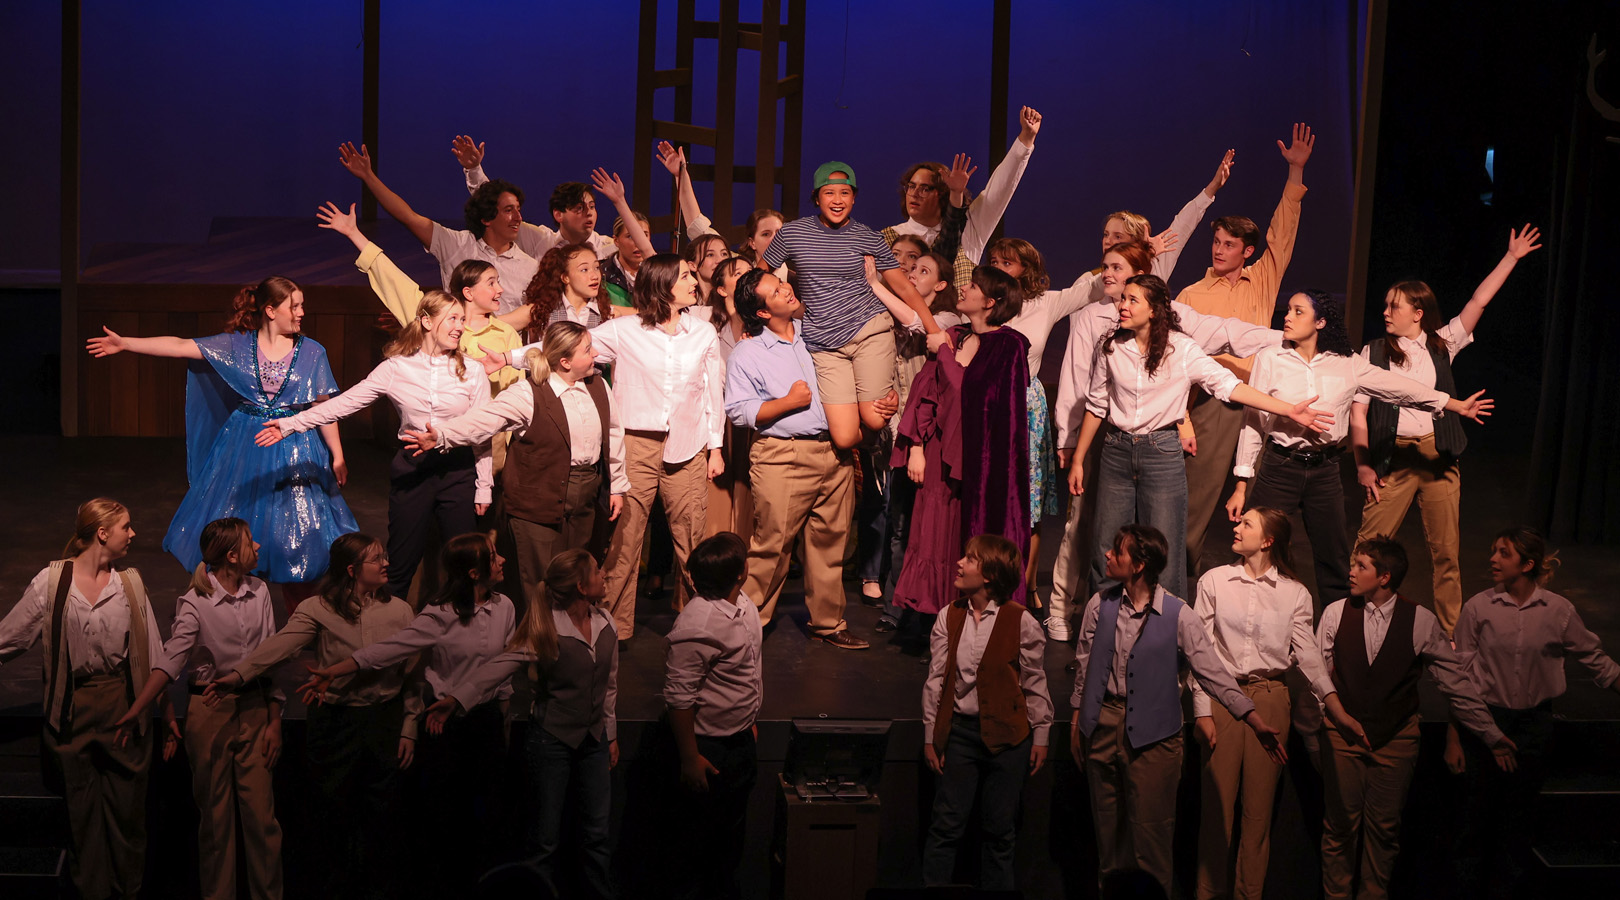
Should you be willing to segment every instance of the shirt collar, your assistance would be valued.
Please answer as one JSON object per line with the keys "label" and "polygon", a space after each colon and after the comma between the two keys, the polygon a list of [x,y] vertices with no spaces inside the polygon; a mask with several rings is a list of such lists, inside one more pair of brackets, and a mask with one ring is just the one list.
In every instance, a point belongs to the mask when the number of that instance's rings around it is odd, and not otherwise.
{"label": "shirt collar", "polygon": [[[1206,267],[1206,276],[1201,286],[1205,288],[1213,287],[1217,282],[1226,282],[1229,286],[1231,283],[1226,277],[1217,275],[1212,267]],[[1250,281],[1250,266],[1245,266],[1240,270],[1239,277],[1239,281]]]}
{"label": "shirt collar", "polygon": [[576,382],[571,385],[557,373],[553,372],[548,376],[548,384],[552,389],[556,395],[560,397],[565,392],[576,389],[582,392],[587,392],[587,390],[582,382]]}
{"label": "shirt collar", "polygon": [[786,341],[768,328],[764,329],[757,338],[768,348],[780,344],[786,344],[790,345],[802,342],[802,322],[796,320],[792,322],[793,328],[793,341]]}
{"label": "shirt collar", "polygon": [[233,600],[241,599],[252,592],[248,577],[243,578],[236,593],[228,593],[214,573],[210,572],[208,576],[212,587],[209,598],[217,605],[228,599]]}
{"label": "shirt collar", "polygon": [[1278,583],[1279,573],[1275,565],[1270,566],[1257,578],[1250,578],[1244,565],[1240,562],[1233,565],[1234,571],[1233,579],[1248,583],[1263,581],[1273,586]]}
{"label": "shirt collar", "polygon": [[696,598],[706,600],[712,603],[729,618],[738,618],[742,613],[742,603],[746,601],[743,595],[739,594],[736,602],[728,602],[725,598],[700,597]]}
{"label": "shirt collar", "polygon": [[559,635],[570,637],[592,646],[601,632],[612,621],[600,606],[592,606],[589,620],[591,633],[588,637],[580,633],[565,610],[556,608],[552,612],[554,624]]}
{"label": "shirt collar", "polygon": [[476,239],[478,244],[482,251],[495,258],[504,260],[516,258],[516,254],[520,252],[516,242],[514,242],[505,253],[498,253],[481,237]]}
{"label": "shirt collar", "polygon": [[1538,604],[1547,605],[1547,601],[1544,595],[1544,590],[1539,587],[1534,591],[1530,599],[1521,607],[1510,593],[1498,587],[1491,590],[1488,599],[1516,608],[1527,608]]}
{"label": "shirt collar", "polygon": [[1149,605],[1144,613],[1137,613],[1134,606],[1121,585],[1119,589],[1121,594],[1121,610],[1131,616],[1143,615],[1150,613],[1163,614],[1163,607],[1165,592],[1162,586],[1156,586]]}

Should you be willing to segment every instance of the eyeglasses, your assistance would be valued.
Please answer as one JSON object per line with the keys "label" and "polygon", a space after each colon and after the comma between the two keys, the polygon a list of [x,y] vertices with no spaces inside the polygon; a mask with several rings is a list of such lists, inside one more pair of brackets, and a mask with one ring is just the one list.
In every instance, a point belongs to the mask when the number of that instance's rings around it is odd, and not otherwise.
{"label": "eyeglasses", "polygon": [[903,191],[907,193],[919,193],[925,195],[936,193],[939,189],[936,185],[929,183],[924,183],[910,182],[902,185]]}

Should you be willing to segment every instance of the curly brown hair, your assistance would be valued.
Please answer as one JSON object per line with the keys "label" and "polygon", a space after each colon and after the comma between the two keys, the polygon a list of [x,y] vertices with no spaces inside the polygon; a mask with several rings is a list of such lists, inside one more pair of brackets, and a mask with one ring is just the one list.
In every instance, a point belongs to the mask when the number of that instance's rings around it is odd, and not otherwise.
{"label": "curly brown hair", "polygon": [[280,306],[287,301],[293,293],[301,290],[297,284],[283,276],[271,276],[256,284],[243,286],[234,297],[232,303],[232,314],[227,325],[227,331],[244,333],[257,331],[263,326],[266,311]]}
{"label": "curly brown hair", "polygon": [[1016,257],[1022,264],[1025,270],[1018,277],[1026,301],[1033,300],[1042,295],[1050,286],[1050,278],[1045,269],[1042,255],[1032,244],[1025,240],[1014,238],[999,238],[986,247],[985,256],[986,260],[996,253]]}
{"label": "curly brown hair", "polygon": [[[576,254],[587,253],[593,260],[597,258],[596,250],[587,243],[557,245],[543,255],[535,275],[524,290],[523,299],[530,308],[530,320],[524,334],[525,340],[532,342],[541,338],[550,322],[552,314],[565,302],[564,289],[568,268]],[[611,300],[607,291],[599,289],[596,299],[597,309],[604,322],[612,318]]]}

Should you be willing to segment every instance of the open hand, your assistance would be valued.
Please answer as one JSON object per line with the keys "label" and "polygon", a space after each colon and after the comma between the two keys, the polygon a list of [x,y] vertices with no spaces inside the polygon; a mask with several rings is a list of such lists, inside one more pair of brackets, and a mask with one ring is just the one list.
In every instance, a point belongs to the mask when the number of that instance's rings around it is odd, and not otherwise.
{"label": "open hand", "polygon": [[972,175],[977,171],[977,167],[972,166],[971,158],[965,154],[957,153],[954,158],[952,166],[945,175],[945,187],[952,194],[964,194]]}
{"label": "open hand", "polygon": [[329,201],[325,205],[317,208],[318,227],[333,230],[338,233],[352,238],[360,234],[355,211],[356,205],[351,203],[348,212],[344,213],[337,205]]}
{"label": "open hand", "polygon": [[469,135],[458,135],[453,138],[451,151],[462,167],[469,170],[481,166],[485,151],[485,143],[481,142],[475,143]]}
{"label": "open hand", "polygon": [[1320,396],[1313,396],[1294,405],[1288,414],[1291,419],[1304,426],[1316,432],[1324,432],[1334,423],[1334,416],[1330,413],[1312,408],[1309,405],[1317,400]]}
{"label": "open hand", "polygon": [[689,759],[682,760],[680,778],[682,784],[689,790],[696,792],[708,792],[708,775],[719,774],[719,770],[702,755],[698,754]]}
{"label": "open hand", "polygon": [[202,696],[205,704],[211,708],[216,707],[225,693],[232,693],[242,685],[243,679],[239,673],[232,671],[211,681],[205,688]]}
{"label": "open hand", "polygon": [[1279,732],[1271,726],[1256,712],[1251,712],[1244,720],[1254,732],[1258,741],[1273,761],[1279,765],[1287,764],[1287,754],[1286,749],[1279,740]]}
{"label": "open hand", "polygon": [[1483,419],[1490,416],[1494,407],[1494,400],[1483,397],[1484,389],[1461,401],[1461,409],[1457,410],[1457,414],[1474,421],[1483,424]]}
{"label": "open hand", "polygon": [[352,141],[339,144],[340,162],[344,168],[357,178],[365,179],[373,173],[373,166],[367,147],[362,143],[357,151]]}
{"label": "open hand", "polygon": [[1210,183],[1206,188],[1206,193],[1212,197],[1222,188],[1229,178],[1235,158],[1235,149],[1227,149]]}
{"label": "open hand", "polygon": [[1156,257],[1174,249],[1179,245],[1180,237],[1176,232],[1168,229],[1160,233],[1149,237],[1148,244],[1152,254]]}
{"label": "open hand", "polygon": [[404,447],[411,450],[414,456],[434,449],[438,442],[439,436],[430,422],[425,426],[425,430],[421,431],[405,430]]}
{"label": "open hand", "polygon": [[1522,259],[1531,252],[1541,247],[1539,230],[1527,222],[1523,229],[1519,231],[1510,230],[1510,236],[1508,253],[1512,255],[1517,259]]}
{"label": "open hand", "polygon": [[1496,763],[1503,772],[1512,773],[1517,771],[1516,752],[1517,748],[1515,743],[1505,735],[1491,748]]}
{"label": "open hand", "polygon": [[398,746],[397,756],[399,771],[408,770],[414,759],[415,742],[413,738],[401,737]]}
{"label": "open hand", "polygon": [[625,186],[617,173],[610,174],[604,169],[599,167],[592,171],[591,178],[597,192],[616,206],[625,200]]}
{"label": "open hand", "polygon": [[684,150],[673,146],[668,140],[659,142],[655,155],[659,161],[672,176],[679,176],[681,168],[686,164]]}
{"label": "open hand", "polygon": [[426,712],[425,716],[427,728],[430,734],[441,735],[447,720],[461,711],[460,703],[452,696],[447,696],[440,699],[430,706]]}
{"label": "open hand", "polygon": [[103,325],[104,336],[87,339],[86,346],[89,353],[94,357],[99,358],[116,354],[127,349],[123,337]]}
{"label": "open hand", "polygon": [[307,706],[315,706],[321,704],[335,677],[331,671],[332,667],[320,668],[313,667],[308,669],[309,678],[297,689],[301,698]]}
{"label": "open hand", "polygon": [[1302,122],[1293,124],[1292,142],[1286,147],[1281,140],[1276,142],[1283,157],[1291,167],[1304,168],[1313,151],[1315,137],[1310,128]]}
{"label": "open hand", "polygon": [[259,432],[255,435],[255,443],[261,447],[270,447],[281,441],[285,436],[280,422],[276,420],[271,420],[266,422]]}

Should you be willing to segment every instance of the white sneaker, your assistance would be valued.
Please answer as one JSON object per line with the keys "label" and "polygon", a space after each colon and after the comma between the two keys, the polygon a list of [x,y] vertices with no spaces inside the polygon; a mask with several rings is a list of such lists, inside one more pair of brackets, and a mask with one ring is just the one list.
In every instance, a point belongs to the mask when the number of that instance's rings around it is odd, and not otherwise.
{"label": "white sneaker", "polygon": [[1073,640],[1070,624],[1066,617],[1056,616],[1049,616],[1045,622],[1045,626],[1049,640],[1064,642],[1069,642]]}

